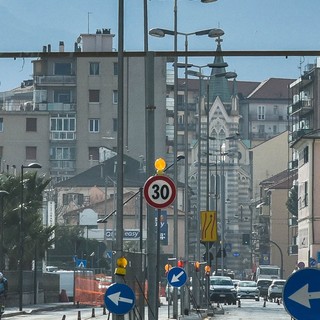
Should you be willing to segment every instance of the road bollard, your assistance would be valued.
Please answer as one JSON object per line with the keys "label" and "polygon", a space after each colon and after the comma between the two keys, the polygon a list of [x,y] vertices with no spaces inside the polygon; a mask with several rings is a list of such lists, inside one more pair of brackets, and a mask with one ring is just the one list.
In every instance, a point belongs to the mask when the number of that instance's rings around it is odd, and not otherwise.
{"label": "road bollard", "polygon": [[266,307],[266,303],[267,299],[265,298],[264,300],[263,307]]}
{"label": "road bollard", "polygon": [[78,316],[77,320],[81,320],[81,311],[78,311]]}
{"label": "road bollard", "polygon": [[62,320],[66,320],[66,315],[63,315]]}
{"label": "road bollard", "polygon": [[91,317],[94,318],[95,316],[95,310],[96,309],[92,308],[92,313]]}
{"label": "road bollard", "polygon": [[103,315],[106,315],[106,309],[107,308],[103,307]]}
{"label": "road bollard", "polygon": [[240,309],[241,305],[241,300],[239,298],[238,302],[238,306]]}

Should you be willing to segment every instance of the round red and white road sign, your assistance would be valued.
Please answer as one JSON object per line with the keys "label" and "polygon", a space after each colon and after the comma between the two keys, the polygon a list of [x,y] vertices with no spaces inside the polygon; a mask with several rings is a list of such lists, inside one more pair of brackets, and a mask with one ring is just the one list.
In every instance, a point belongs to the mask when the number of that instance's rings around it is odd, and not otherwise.
{"label": "round red and white road sign", "polygon": [[172,204],[176,196],[176,188],[174,182],[169,177],[160,175],[150,177],[145,183],[144,186],[144,196],[148,204],[153,207],[157,209],[161,209],[167,207]]}

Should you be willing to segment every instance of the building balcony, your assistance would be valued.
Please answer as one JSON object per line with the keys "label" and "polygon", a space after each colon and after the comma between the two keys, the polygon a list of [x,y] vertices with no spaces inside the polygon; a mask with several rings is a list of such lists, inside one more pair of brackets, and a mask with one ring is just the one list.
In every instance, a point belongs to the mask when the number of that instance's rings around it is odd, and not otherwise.
{"label": "building balcony", "polygon": [[76,140],[76,132],[66,131],[57,131],[55,132],[50,132],[50,139],[51,141],[56,140],[54,141],[58,140],[71,141]]}
{"label": "building balcony", "polygon": [[35,76],[34,81],[35,86],[75,86],[76,84],[76,76],[72,75],[52,75],[48,76]]}
{"label": "building balcony", "polygon": [[312,131],[314,130],[312,129],[299,129],[299,130],[292,132],[289,134],[289,142],[293,142],[300,138],[301,137],[311,132]]}
{"label": "building balcony", "polygon": [[74,103],[35,103],[34,106],[33,110],[40,111],[67,111],[65,112],[71,111],[75,111],[76,109],[76,104]]}
{"label": "building balcony", "polygon": [[297,113],[299,113],[299,115],[303,115],[313,110],[313,100],[311,99],[308,99],[304,100],[299,100],[290,105],[288,109],[288,113],[289,115],[293,115]]}
{"label": "building balcony", "polygon": [[292,170],[298,167],[298,159],[294,159],[296,160],[290,161],[288,166],[289,170]]}

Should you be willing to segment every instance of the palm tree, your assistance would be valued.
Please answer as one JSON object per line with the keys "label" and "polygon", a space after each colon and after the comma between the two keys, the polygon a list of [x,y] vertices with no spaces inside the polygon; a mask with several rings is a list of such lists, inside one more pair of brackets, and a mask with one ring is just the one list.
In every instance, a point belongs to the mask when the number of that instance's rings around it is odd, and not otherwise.
{"label": "palm tree", "polygon": [[43,192],[51,181],[44,176],[38,176],[36,171],[34,172],[26,172],[23,178],[23,182],[21,185],[21,177],[5,174],[0,174],[0,188],[10,193],[6,198],[3,211],[4,215],[4,252],[8,260],[9,269],[14,270],[18,268],[20,232],[21,194],[21,188],[23,187],[24,200],[22,204],[23,208],[24,252],[24,269],[31,269],[32,263],[36,252],[39,257],[43,257],[47,249],[52,245],[53,239],[52,235],[55,227],[47,227],[43,225],[41,208],[42,209]]}

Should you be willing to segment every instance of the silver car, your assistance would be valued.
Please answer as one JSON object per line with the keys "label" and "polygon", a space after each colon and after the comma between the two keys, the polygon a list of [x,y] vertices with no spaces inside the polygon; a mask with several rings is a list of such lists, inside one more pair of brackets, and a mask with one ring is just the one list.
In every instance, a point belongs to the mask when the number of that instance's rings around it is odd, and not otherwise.
{"label": "silver car", "polygon": [[257,301],[261,300],[260,299],[260,292],[255,281],[239,281],[238,285],[237,286],[237,299],[254,299]]}

